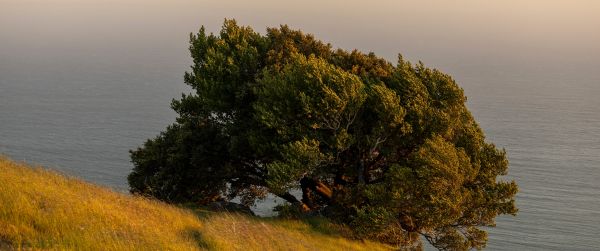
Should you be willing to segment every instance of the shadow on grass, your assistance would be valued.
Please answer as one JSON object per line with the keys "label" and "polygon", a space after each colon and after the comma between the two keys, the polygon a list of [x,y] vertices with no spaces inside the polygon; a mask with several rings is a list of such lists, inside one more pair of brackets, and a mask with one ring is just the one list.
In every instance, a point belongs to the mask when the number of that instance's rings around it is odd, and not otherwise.
{"label": "shadow on grass", "polygon": [[12,245],[11,242],[8,241],[3,239],[2,238],[0,235],[0,250],[15,250]]}
{"label": "shadow on grass", "polygon": [[311,229],[319,233],[335,237],[342,237],[349,238],[350,236],[349,230],[346,227],[332,222],[328,219],[321,216],[311,216],[309,217],[305,217],[299,220],[309,225]]}
{"label": "shadow on grass", "polygon": [[[322,216],[316,216],[296,215],[293,217],[280,217],[276,216],[272,217],[262,217],[244,214],[237,212],[230,212],[230,214],[235,214],[255,222],[268,224],[274,226],[278,226],[290,229],[329,236],[338,238],[339,237],[350,239],[354,239],[351,231],[348,227],[341,224],[337,224]],[[191,204],[179,205],[194,212],[201,221],[208,221],[213,216],[224,213],[225,212],[217,212],[209,210],[208,208]],[[196,231],[199,238],[201,237],[201,233]],[[306,228],[302,226],[308,226]],[[205,241],[203,245],[206,245]],[[201,246],[205,248],[207,246]]]}
{"label": "shadow on grass", "polygon": [[299,217],[288,218],[275,217],[260,219],[266,221],[271,222],[276,225],[286,225],[286,223],[290,222],[307,225],[309,231],[314,233],[323,235],[331,237],[339,238],[354,239],[351,230],[347,226],[340,224],[334,223],[329,219],[322,216],[303,216]]}
{"label": "shadow on grass", "polygon": [[207,208],[202,206],[198,206],[192,203],[187,203],[183,204],[179,204],[178,206],[189,210],[193,212],[200,220],[204,220],[208,219],[211,215],[215,214],[216,212],[208,210]]}
{"label": "shadow on grass", "polygon": [[207,242],[203,237],[201,232],[197,229],[191,228],[186,230],[185,229],[184,233],[186,236],[192,239],[196,242],[198,248],[201,249],[206,250],[210,249],[210,245]]}

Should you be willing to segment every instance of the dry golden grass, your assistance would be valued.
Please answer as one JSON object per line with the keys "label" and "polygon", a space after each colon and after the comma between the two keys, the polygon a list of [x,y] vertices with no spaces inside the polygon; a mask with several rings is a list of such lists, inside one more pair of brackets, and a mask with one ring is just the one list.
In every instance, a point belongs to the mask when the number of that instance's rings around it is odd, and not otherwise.
{"label": "dry golden grass", "polygon": [[96,250],[131,250],[135,249],[164,250],[187,250],[198,249],[198,242],[194,232],[203,226],[194,213],[152,200],[124,195],[110,190],[40,168],[33,168],[4,159],[0,159],[0,240],[16,248]]}
{"label": "dry golden grass", "polygon": [[376,250],[391,250],[391,248],[383,245],[367,241],[363,242],[353,241],[344,238],[339,235],[319,233],[306,223],[295,220],[266,220],[258,218],[250,218],[239,215],[227,214],[215,214],[210,217],[204,222],[205,226],[202,232],[210,239],[211,247],[217,250]]}
{"label": "dry golden grass", "polygon": [[185,209],[148,199],[118,193],[105,188],[62,175],[42,168],[34,168],[0,157],[0,249],[53,250],[239,250],[386,250],[390,248],[380,244],[347,240],[335,234],[318,231],[305,222],[289,220],[262,219],[226,213],[205,213],[201,216],[191,210]]}

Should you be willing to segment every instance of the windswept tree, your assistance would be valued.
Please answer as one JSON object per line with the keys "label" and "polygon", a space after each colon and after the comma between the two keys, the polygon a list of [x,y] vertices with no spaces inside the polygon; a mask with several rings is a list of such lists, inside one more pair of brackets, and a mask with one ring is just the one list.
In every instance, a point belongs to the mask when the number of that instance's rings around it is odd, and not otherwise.
{"label": "windswept tree", "polygon": [[266,35],[257,34],[249,27],[238,26],[234,20],[226,20],[219,34],[207,34],[203,28],[189,39],[193,64],[184,81],[195,90],[172,102],[172,107],[179,115],[176,122],[159,135],[131,153],[134,169],[128,177],[132,192],[176,203],[186,202],[201,203],[238,198],[248,206],[270,193],[279,196],[306,213],[319,214],[349,226],[357,237],[373,239],[407,248],[421,248],[419,235],[441,250],[461,250],[484,247],[488,236],[481,227],[493,226],[496,215],[517,213],[514,201],[518,186],[512,181],[499,180],[498,176],[507,174],[508,163],[505,151],[485,141],[484,134],[465,105],[466,99],[462,90],[451,77],[437,70],[428,68],[421,63],[414,65],[399,57],[395,65],[371,53],[337,50],[309,35],[285,26],[267,29]]}

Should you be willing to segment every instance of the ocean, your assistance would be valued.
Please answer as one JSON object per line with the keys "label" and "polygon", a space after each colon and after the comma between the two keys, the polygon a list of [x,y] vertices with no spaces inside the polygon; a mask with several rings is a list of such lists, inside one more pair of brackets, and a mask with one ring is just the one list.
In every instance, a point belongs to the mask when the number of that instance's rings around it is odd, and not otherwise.
{"label": "ocean", "polygon": [[[205,24],[208,31],[218,31],[223,18],[234,17],[242,25],[250,25],[262,33],[266,27],[286,23],[342,48],[371,51],[393,62],[399,52],[413,62],[421,61],[452,75],[465,91],[468,106],[485,132],[488,140],[507,151],[510,163],[509,174],[502,179],[516,180],[520,188],[516,201],[519,211],[517,216],[499,216],[496,228],[489,228],[488,250],[598,250],[600,246],[600,34],[600,4],[592,1],[508,1],[501,3],[481,3],[464,0],[452,5],[426,1],[383,1],[370,3],[333,1],[318,5],[318,1],[285,5],[274,1],[241,2],[177,1],[169,4],[157,2],[75,1],[61,0],[51,3],[33,0],[8,2],[0,0],[0,153],[16,160],[45,166],[127,193],[126,177],[132,167],[128,152],[156,135],[175,120],[176,115],[169,107],[171,100],[191,91],[183,82],[183,75],[191,63],[187,50],[189,34]],[[258,213],[268,214],[272,201],[257,206]]]}

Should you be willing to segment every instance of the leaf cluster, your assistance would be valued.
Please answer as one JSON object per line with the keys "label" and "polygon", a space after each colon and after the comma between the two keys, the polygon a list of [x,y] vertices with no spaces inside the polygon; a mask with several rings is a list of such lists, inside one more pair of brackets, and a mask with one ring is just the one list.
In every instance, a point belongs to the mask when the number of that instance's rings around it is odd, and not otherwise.
{"label": "leaf cluster", "polygon": [[[399,56],[395,65],[371,53],[335,49],[310,35],[284,26],[268,29],[265,36],[255,32],[249,27],[240,26],[233,20],[225,20],[220,34],[207,34],[204,29],[190,36],[190,50],[193,60],[191,71],[185,74],[185,82],[195,90],[172,102],[172,107],[179,115],[175,123],[158,136],[131,153],[135,170],[128,176],[132,192],[152,196],[166,201],[205,203],[216,200],[230,200],[236,198],[249,205],[271,193],[284,199],[306,213],[319,214],[352,227],[357,237],[374,239],[412,249],[421,249],[419,235],[439,249],[458,250],[485,247],[487,236],[481,227],[494,226],[494,218],[500,214],[515,214],[517,210],[514,203],[517,187],[514,182],[498,181],[498,177],[507,173],[508,164],[506,153],[485,140],[484,134],[465,105],[466,99],[462,90],[450,76],[420,63],[414,65]],[[295,196],[293,191],[301,191],[301,199]]]}

